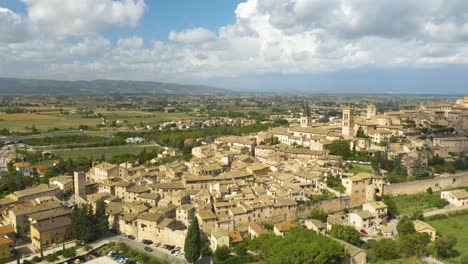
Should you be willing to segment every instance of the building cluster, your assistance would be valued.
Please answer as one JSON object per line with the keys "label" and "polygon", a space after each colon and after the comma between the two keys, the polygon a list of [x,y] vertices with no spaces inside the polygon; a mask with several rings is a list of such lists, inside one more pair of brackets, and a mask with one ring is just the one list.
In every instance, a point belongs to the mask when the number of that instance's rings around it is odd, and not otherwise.
{"label": "building cluster", "polygon": [[[145,165],[127,162],[121,164],[97,163],[87,172],[75,172],[73,176],[61,176],[50,178],[49,183],[12,193],[0,200],[2,223],[14,232],[30,234],[34,249],[38,250],[58,245],[72,238],[71,229],[71,210],[59,199],[72,195],[71,202],[75,204],[89,204],[95,209],[99,203],[104,203],[110,229],[133,237],[176,246],[183,246],[188,227],[194,219],[198,220],[204,241],[209,242],[213,249],[222,245],[233,246],[243,241],[240,232],[246,232],[254,237],[266,232],[265,224],[271,225],[275,234],[284,236],[290,228],[301,224],[320,233],[325,233],[337,224],[351,225],[362,232],[380,232],[384,235],[392,235],[393,231],[387,226],[387,205],[378,200],[384,195],[387,183],[384,170],[375,175],[370,173],[347,173],[344,169],[346,163],[341,156],[331,155],[329,147],[335,139],[349,141],[351,149],[365,150],[371,155],[378,152],[383,153],[389,158],[401,157],[406,169],[411,170],[427,165],[428,156],[418,150],[429,148],[441,155],[451,152],[465,152],[468,148],[468,138],[461,135],[466,129],[466,118],[468,110],[468,97],[464,97],[454,105],[425,106],[418,109],[378,114],[374,105],[367,106],[365,116],[356,116],[354,108],[344,108],[341,123],[333,122],[319,125],[313,122],[309,106],[305,103],[304,112],[297,125],[277,128],[251,135],[217,137],[213,142],[192,148],[192,158],[188,161],[181,160],[153,167],[161,158],[180,155],[179,150],[167,148],[154,160]],[[325,197],[348,203],[346,207],[361,208],[342,216],[330,214],[326,223],[307,218],[300,224],[296,220],[307,207],[301,206],[315,196]],[[408,122],[419,126],[443,124],[454,127],[452,120],[456,120],[458,136],[437,137],[432,140],[417,139],[420,134],[407,127]],[[442,192],[442,197],[454,205],[461,206],[468,204],[468,195],[462,191]],[[0,226],[0,258],[4,247],[11,250],[11,242]],[[14,163],[14,168],[27,175],[34,169],[26,162]],[[348,250],[353,251],[356,256],[362,257],[362,252],[347,244]],[[423,232],[429,232],[423,221],[416,226]],[[127,143],[142,143],[141,138],[128,138]],[[404,140],[391,141],[396,137]]]}

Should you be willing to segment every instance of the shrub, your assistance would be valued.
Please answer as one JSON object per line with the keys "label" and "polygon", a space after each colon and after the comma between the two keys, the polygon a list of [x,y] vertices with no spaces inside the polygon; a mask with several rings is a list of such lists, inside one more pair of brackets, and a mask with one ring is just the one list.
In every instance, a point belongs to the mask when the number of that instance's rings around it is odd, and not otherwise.
{"label": "shrub", "polygon": [[218,261],[223,261],[229,258],[230,254],[230,250],[227,246],[223,246],[221,247],[217,247],[216,251],[214,253],[215,259]]}
{"label": "shrub", "polygon": [[201,250],[201,255],[204,257],[208,256],[212,256],[213,255],[213,251],[212,251],[211,247],[207,246],[209,245],[204,245]]}

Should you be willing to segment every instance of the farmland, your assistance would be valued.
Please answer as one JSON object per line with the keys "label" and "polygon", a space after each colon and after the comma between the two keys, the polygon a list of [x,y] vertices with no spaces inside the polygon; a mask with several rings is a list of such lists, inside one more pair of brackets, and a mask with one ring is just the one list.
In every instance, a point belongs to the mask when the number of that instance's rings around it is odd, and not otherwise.
{"label": "farmland", "polygon": [[[103,121],[101,118],[88,118],[84,117],[80,114],[71,114],[63,115],[56,113],[16,113],[12,114],[0,114],[0,129],[5,128],[17,132],[28,132],[33,127],[41,131],[47,131],[55,129],[76,129],[81,125],[85,125],[94,128]],[[101,113],[106,116],[108,121],[126,121],[133,124],[138,123],[152,124],[164,121],[193,118],[185,113],[164,113],[162,112],[154,113],[139,111],[97,111],[97,113]]]}
{"label": "farmland", "polygon": [[108,159],[112,157],[117,155],[128,154],[137,154],[141,152],[145,147],[148,152],[155,150],[159,150],[157,149],[161,148],[153,145],[124,145],[126,146],[106,147],[80,148],[68,149],[57,149],[51,150],[53,154],[58,156],[64,159],[76,159],[80,157],[99,158],[104,155],[105,158]]}

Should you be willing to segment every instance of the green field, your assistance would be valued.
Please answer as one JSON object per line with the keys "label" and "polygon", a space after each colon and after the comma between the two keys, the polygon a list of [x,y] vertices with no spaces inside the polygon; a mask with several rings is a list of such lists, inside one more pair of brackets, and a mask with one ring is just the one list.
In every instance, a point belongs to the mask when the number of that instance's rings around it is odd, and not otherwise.
{"label": "green field", "polygon": [[[93,129],[94,127],[103,121],[99,118],[85,118],[80,114],[71,114],[67,115],[53,114],[34,114],[23,113],[19,114],[0,114],[0,129],[6,128],[11,131],[22,132],[28,132],[33,126],[42,131],[46,131],[54,129],[76,129],[81,125],[86,125]],[[145,124],[153,124],[163,121],[167,121],[183,119],[197,119],[185,113],[171,113],[153,112],[131,111],[113,111],[111,112],[102,112],[109,121],[127,121],[131,124],[137,124],[141,122]]]}
{"label": "green field", "polygon": [[372,167],[373,166],[368,165],[356,164],[352,164],[352,168],[348,168],[347,171],[355,174],[360,173],[373,173],[374,171]]}
{"label": "green field", "polygon": [[468,213],[463,215],[454,216],[450,216],[446,219],[430,220],[427,222],[434,227],[442,236],[447,235],[454,235],[457,239],[457,243],[455,248],[462,256],[468,249]]}
{"label": "green field", "polygon": [[440,198],[440,192],[434,192],[432,195],[425,193],[409,195],[401,195],[390,197],[390,198],[396,206],[399,214],[406,215],[410,215],[417,211],[423,211],[426,209],[438,207],[444,207],[447,203],[446,201]]}
{"label": "green field", "polygon": [[137,154],[141,152],[145,147],[148,152],[161,148],[156,146],[142,145],[124,145],[126,146],[106,147],[80,148],[68,149],[55,149],[51,150],[55,155],[59,156],[64,159],[76,159],[80,157],[97,158],[101,157],[103,154],[106,159],[108,159],[116,155],[127,154]]}

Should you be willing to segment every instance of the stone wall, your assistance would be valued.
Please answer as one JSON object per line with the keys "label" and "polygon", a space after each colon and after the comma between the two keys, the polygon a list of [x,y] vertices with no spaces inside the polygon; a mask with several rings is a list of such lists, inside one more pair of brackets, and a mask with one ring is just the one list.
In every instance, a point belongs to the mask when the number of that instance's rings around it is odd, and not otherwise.
{"label": "stone wall", "polygon": [[413,194],[425,192],[430,186],[434,191],[436,191],[455,188],[459,187],[468,186],[468,172],[463,174],[448,176],[439,177],[432,179],[423,180],[408,182],[392,184],[385,186],[385,194],[393,195],[408,194]]}
{"label": "stone wall", "polygon": [[351,207],[351,201],[349,197],[344,197],[342,198],[335,198],[322,201],[317,203],[310,206],[304,205],[300,205],[297,210],[297,217],[300,218],[308,218],[308,214],[309,215],[311,210],[315,208],[319,208],[323,210],[328,213],[340,211],[345,209]]}

